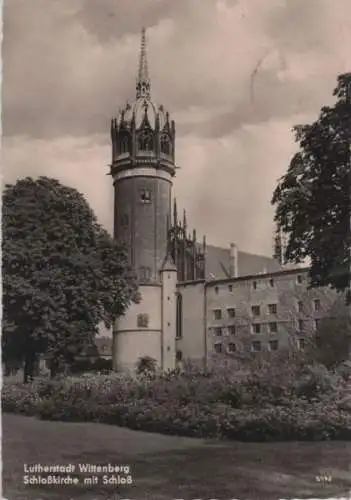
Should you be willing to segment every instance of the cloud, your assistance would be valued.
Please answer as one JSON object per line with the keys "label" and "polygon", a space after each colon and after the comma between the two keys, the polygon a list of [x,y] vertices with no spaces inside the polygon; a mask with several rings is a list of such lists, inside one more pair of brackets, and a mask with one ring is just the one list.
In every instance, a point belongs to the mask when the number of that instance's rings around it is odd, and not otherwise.
{"label": "cloud", "polygon": [[294,124],[315,119],[321,106],[332,101],[332,92],[338,74],[351,69],[351,11],[348,0],[269,0],[117,0],[30,0],[5,0],[4,17],[3,143],[4,177],[11,180],[27,175],[50,175],[83,191],[102,222],[111,229],[113,212],[111,179],[105,175],[110,158],[109,121],[126,99],[133,97],[142,23],[147,26],[149,63],[153,95],[168,108],[176,121],[177,137],[177,160],[181,166],[175,185],[180,204],[188,208],[190,219],[200,232],[206,232],[212,244],[226,244],[233,239],[244,249],[270,254],[272,225],[271,195],[277,178],[286,171],[294,146],[291,128]]}
{"label": "cloud", "polygon": [[5,138],[3,144],[3,162],[6,167],[4,171],[4,183],[13,183],[20,178],[45,176],[58,179],[64,184],[75,188],[84,194],[102,224],[111,232],[113,228],[113,213],[111,209],[113,205],[113,189],[111,179],[107,174],[109,171],[110,149],[108,145],[102,145],[99,140],[94,140],[87,138],[63,137],[51,140],[31,139],[19,136],[12,138]]}

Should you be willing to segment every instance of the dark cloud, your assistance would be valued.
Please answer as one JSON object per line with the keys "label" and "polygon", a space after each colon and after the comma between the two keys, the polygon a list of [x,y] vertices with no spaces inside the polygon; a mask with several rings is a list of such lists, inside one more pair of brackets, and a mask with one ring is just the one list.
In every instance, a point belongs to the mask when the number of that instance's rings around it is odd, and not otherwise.
{"label": "dark cloud", "polygon": [[[24,135],[35,137],[85,136],[92,135],[108,138],[109,120],[126,98],[132,97],[137,65],[140,26],[152,27],[151,48],[149,53],[150,69],[155,93],[171,112],[183,111],[183,116],[194,107],[207,108],[207,116],[202,120],[195,122],[185,116],[178,124],[178,135],[190,133],[206,137],[219,137],[236,130],[246,123],[260,123],[273,118],[280,119],[294,114],[318,109],[327,95],[318,84],[318,77],[282,79],[279,73],[287,69],[290,54],[312,52],[310,57],[318,56],[319,43],[329,44],[331,35],[327,25],[326,0],[286,0],[266,9],[260,25],[250,24],[257,14],[250,10],[250,3],[238,0],[223,2],[234,13],[233,22],[239,23],[230,32],[228,26],[221,27],[215,0],[5,0],[3,56],[4,61],[3,98],[3,126],[5,136]],[[268,52],[261,52],[260,42],[264,40],[262,33],[268,34],[273,42]],[[265,61],[275,49],[280,58],[270,69],[265,68]],[[160,26],[168,20],[170,24],[168,36],[160,34]],[[330,75],[328,95],[334,82]],[[255,36],[257,40],[253,51],[249,43],[254,44]],[[246,24],[248,35],[244,38]]]}
{"label": "dark cloud", "polygon": [[75,17],[77,22],[82,24],[86,30],[94,35],[102,45],[114,39],[118,39],[127,34],[139,34],[141,26],[150,27],[154,26],[161,20],[173,14],[176,9],[178,9],[185,0],[179,0],[176,2],[173,0],[105,0],[82,0],[82,6],[76,13]]}

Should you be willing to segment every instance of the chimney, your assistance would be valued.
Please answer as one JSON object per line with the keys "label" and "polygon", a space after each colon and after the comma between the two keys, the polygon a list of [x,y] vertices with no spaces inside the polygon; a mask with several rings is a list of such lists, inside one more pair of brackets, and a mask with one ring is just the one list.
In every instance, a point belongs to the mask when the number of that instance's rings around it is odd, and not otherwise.
{"label": "chimney", "polygon": [[229,268],[230,276],[234,278],[238,277],[238,252],[237,247],[234,243],[230,243],[230,247]]}

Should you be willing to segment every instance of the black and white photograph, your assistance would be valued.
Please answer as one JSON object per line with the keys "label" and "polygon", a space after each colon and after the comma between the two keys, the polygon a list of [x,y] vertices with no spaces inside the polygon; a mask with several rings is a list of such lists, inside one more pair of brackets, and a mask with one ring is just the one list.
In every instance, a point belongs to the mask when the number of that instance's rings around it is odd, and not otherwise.
{"label": "black and white photograph", "polygon": [[1,410],[2,500],[236,500],[351,499],[351,0],[2,0],[2,273]]}

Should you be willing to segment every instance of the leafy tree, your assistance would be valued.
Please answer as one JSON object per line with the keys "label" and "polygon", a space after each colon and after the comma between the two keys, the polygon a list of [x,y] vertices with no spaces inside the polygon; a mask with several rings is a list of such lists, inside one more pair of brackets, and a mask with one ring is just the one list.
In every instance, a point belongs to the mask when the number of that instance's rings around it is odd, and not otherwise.
{"label": "leafy tree", "polygon": [[138,301],[136,278],[128,265],[126,248],[112,239],[105,229],[99,225],[94,214],[82,195],[74,189],[62,185],[58,180],[41,177],[36,180],[25,178],[12,185],[6,185],[3,197],[3,335],[2,340],[4,361],[19,360],[24,362],[25,381],[33,375],[34,367],[39,355],[44,354],[50,356],[52,376],[56,373],[62,361],[70,364],[81,351],[93,343],[98,324],[104,322],[108,328],[118,316],[122,315],[132,301]]}
{"label": "leafy tree", "polygon": [[309,349],[313,359],[323,364],[329,369],[333,369],[345,361],[349,359],[351,347],[351,319],[348,308],[345,304],[345,300],[342,297],[333,304],[325,318],[321,319],[320,323],[313,339],[312,349]]}
{"label": "leafy tree", "polygon": [[301,263],[308,257],[311,263],[310,270],[311,286],[330,286],[338,291],[343,291],[349,286],[350,272],[350,192],[351,180],[350,165],[351,123],[351,73],[339,75],[337,86],[333,92],[337,102],[332,106],[323,107],[316,122],[309,125],[301,125],[294,127],[296,141],[301,149],[293,156],[286,174],[280,180],[272,198],[272,204],[276,206],[275,218],[277,229],[287,236],[287,246],[285,250],[285,261],[295,263]]}

